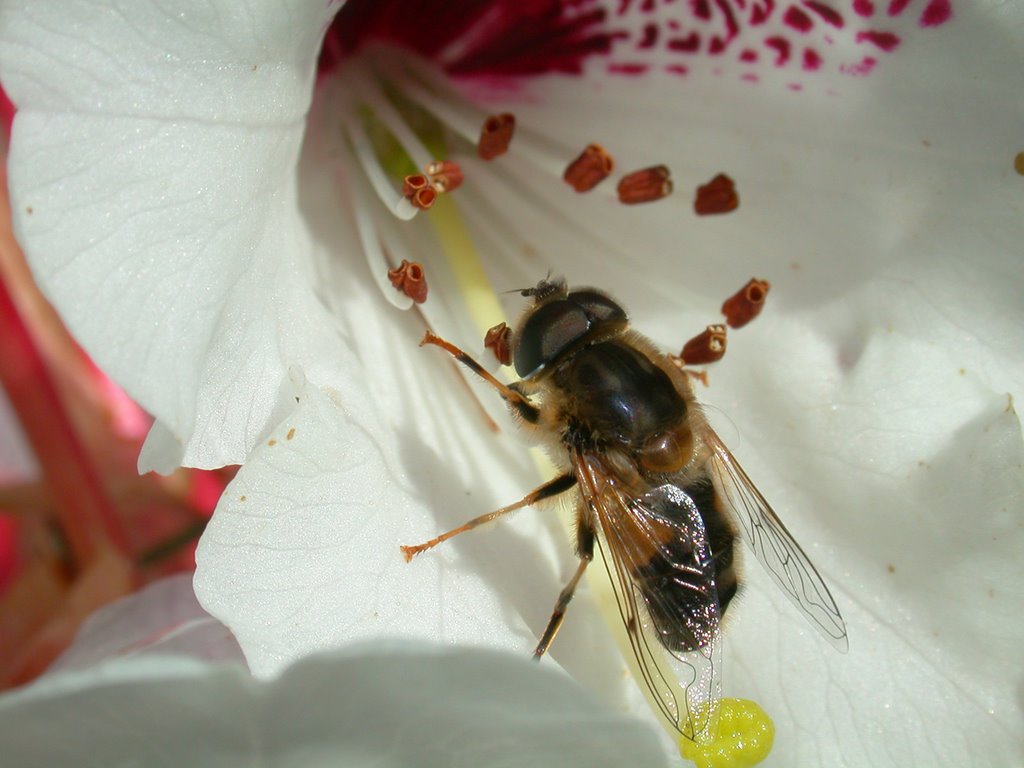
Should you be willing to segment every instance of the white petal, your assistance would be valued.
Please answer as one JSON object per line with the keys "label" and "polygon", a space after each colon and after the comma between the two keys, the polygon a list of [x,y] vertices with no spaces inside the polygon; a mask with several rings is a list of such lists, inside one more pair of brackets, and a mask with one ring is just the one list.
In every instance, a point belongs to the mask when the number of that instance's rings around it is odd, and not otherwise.
{"label": "white petal", "polygon": [[158,418],[180,446],[179,460],[204,467],[237,462],[268,427],[290,364],[298,362],[314,374],[318,362],[342,357],[299,255],[308,251],[308,236],[298,216],[294,173],[322,27],[333,11],[325,5],[176,4],[172,13],[155,2],[111,4],[82,2],[62,5],[4,4],[0,21],[0,71],[6,91],[17,106],[9,168],[16,230],[39,282],[75,335],[106,371]]}
{"label": "white petal", "polygon": [[[774,284],[765,313],[749,327],[730,333],[729,353],[710,373],[712,387],[699,393],[730,445],[830,582],[849,623],[851,654],[841,658],[819,641],[751,561],[748,592],[732,609],[726,652],[725,694],[755,697],[777,721],[776,749],[766,765],[1002,765],[1022,762],[1019,646],[1024,642],[1021,563],[1024,442],[1012,403],[1024,397],[1024,321],[1020,177],[1013,171],[1021,113],[1015,78],[1022,64],[1019,8],[990,4],[962,8],[947,29],[908,34],[907,43],[869,78],[829,80],[837,92],[789,94],[712,77],[601,82],[602,101],[578,81],[552,81],[530,89],[535,103],[515,106],[518,120],[568,143],[598,140],[613,151],[623,171],[665,161],[674,171],[676,194],[642,209],[624,208],[601,196],[577,197],[509,163],[507,170],[526,182],[535,202],[512,199],[512,222],[534,244],[561,242],[556,254],[544,253],[570,281],[608,287],[634,315],[634,326],[673,350],[719,316],[720,302],[754,274]],[[741,204],[733,215],[701,218],[692,214],[693,189],[721,171],[737,180]],[[965,105],[949,119],[950,103]]]}
{"label": "white petal", "polygon": [[123,660],[87,673],[65,673],[0,699],[0,732],[7,766],[162,764],[188,765],[355,766],[378,763],[400,766],[538,766],[562,764],[567,758],[589,766],[667,765],[654,732],[639,722],[616,716],[597,706],[565,677],[537,667],[527,660],[484,651],[441,652],[421,645],[379,645],[310,658],[292,667],[274,683],[256,684],[235,668],[190,665],[173,658]]}
{"label": "white petal", "polygon": [[47,675],[58,671],[81,670],[117,656],[162,655],[177,655],[211,661],[241,661],[243,657],[237,643],[226,627],[203,610],[195,598],[191,574],[181,574],[160,580],[129,596],[102,608],[90,616],[78,632],[73,643],[47,670]]}

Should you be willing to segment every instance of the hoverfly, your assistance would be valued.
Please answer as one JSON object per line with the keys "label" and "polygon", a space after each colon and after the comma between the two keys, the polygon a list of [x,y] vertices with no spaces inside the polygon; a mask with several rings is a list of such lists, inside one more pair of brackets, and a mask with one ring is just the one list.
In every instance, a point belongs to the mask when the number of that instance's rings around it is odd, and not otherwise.
{"label": "hoverfly", "polygon": [[572,491],[576,493],[576,549],[580,564],[560,595],[533,655],[541,657],[555,638],[579,580],[599,547],[641,675],[666,719],[691,740],[703,729],[694,722],[695,713],[714,698],[721,621],[739,585],[735,547],[737,531],[785,594],[840,652],[848,650],[845,623],[821,576],[708,423],[680,360],[658,351],[652,342],[630,328],[626,312],[604,292],[589,288],[568,289],[564,280],[544,280],[520,293],[533,301],[505,343],[519,380],[507,387],[458,347],[428,332],[422,342],[443,348],[496,389],[519,420],[548,448],[561,473],[516,502],[476,518],[421,545],[401,547],[407,560],[445,540],[522,507]]}

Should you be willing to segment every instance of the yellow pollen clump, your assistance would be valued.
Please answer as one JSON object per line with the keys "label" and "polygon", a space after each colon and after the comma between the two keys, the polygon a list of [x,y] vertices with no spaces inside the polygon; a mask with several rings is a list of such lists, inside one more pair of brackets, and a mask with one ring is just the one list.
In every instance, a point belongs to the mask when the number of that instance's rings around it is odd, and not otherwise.
{"label": "yellow pollen clump", "polygon": [[680,751],[683,757],[694,762],[698,768],[748,768],[762,762],[769,754],[773,745],[775,731],[773,722],[764,710],[755,702],[749,700],[725,698],[714,702],[717,709],[717,723],[714,734],[697,742],[684,738],[680,738]]}

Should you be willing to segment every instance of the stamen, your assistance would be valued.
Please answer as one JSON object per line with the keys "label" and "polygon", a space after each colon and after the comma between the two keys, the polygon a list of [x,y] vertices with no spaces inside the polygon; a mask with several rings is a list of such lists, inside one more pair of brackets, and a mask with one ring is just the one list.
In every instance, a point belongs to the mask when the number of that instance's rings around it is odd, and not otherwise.
{"label": "stamen", "polygon": [[366,202],[369,198],[365,182],[359,173],[348,174],[346,179],[352,186],[350,198],[357,232],[368,267],[382,294],[396,307],[403,310],[409,309],[412,305],[408,298],[390,289],[384,275],[388,270],[388,260],[383,247],[380,233],[374,221],[374,217]]}
{"label": "stamen", "polygon": [[506,153],[512,140],[515,127],[515,117],[510,113],[501,113],[503,114],[488,116],[481,128],[477,149],[477,153],[480,158],[488,161]]}
{"label": "stamen", "polygon": [[583,151],[564,171],[563,179],[579,193],[588,192],[610,175],[614,168],[614,161],[611,155],[600,145],[591,143]]}
{"label": "stamen", "polygon": [[346,133],[355,156],[371,185],[384,206],[399,219],[408,220],[415,216],[417,209],[392,187],[392,183],[375,152],[361,119],[354,117],[345,123]]}
{"label": "stamen", "polygon": [[660,165],[636,171],[625,176],[620,181],[617,188],[619,200],[625,204],[636,204],[654,201],[665,197],[673,192],[673,187],[668,166]]}
{"label": "stamen", "polygon": [[762,310],[770,285],[767,281],[753,278],[743,288],[723,303],[721,311],[725,315],[728,325],[733,328],[739,328],[745,325],[755,318]]}
{"label": "stamen", "polygon": [[500,364],[507,366],[511,364],[511,353],[509,343],[511,333],[510,329],[505,322],[501,322],[488,330],[485,336],[484,343],[485,348],[490,349]]}
{"label": "stamen", "polygon": [[400,265],[396,268],[389,270],[387,274],[392,285],[398,290],[410,298],[416,303],[421,304],[426,301],[428,289],[422,264],[403,259]]}
{"label": "stamen", "polygon": [[726,213],[735,210],[738,206],[739,201],[733,180],[725,174],[718,174],[708,183],[698,187],[694,207],[695,212],[699,215],[708,215]]}
{"label": "stamen", "polygon": [[686,342],[680,354],[680,358],[687,365],[702,365],[716,362],[724,356],[726,349],[726,328],[723,324],[710,325],[700,334]]}
{"label": "stamen", "polygon": [[455,191],[462,184],[464,176],[460,166],[457,162],[449,160],[433,161],[425,167],[425,171],[436,191],[440,193]]}

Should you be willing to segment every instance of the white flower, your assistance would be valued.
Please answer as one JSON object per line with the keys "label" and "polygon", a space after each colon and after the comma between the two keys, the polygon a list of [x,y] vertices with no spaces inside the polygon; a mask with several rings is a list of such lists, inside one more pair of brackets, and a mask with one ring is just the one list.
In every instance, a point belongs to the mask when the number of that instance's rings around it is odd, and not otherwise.
{"label": "white flower", "polygon": [[[1009,4],[956,5],[933,1],[844,4],[839,25],[826,4],[678,3],[651,13],[621,2],[609,12],[612,54],[590,60],[583,76],[540,78],[499,91],[493,78],[466,86],[491,111],[512,110],[523,129],[508,155],[488,166],[465,157],[466,186],[455,194],[492,283],[501,289],[528,286],[552,267],[570,279],[609,288],[633,314],[634,325],[671,350],[717,317],[719,301],[754,274],[774,283],[768,311],[734,337],[704,399],[734,423],[715,423],[832,585],[850,628],[850,656],[832,655],[751,565],[747,597],[735,607],[726,642],[726,694],[755,697],[777,721],[777,765],[1000,765],[1021,760],[1020,664],[1022,440],[1013,404],[1024,380],[1020,186],[1016,172],[1021,12]],[[9,169],[18,232],[41,283],[89,352],[158,419],[144,466],[245,464],[204,538],[197,588],[205,605],[234,630],[255,672],[268,675],[316,649],[364,638],[410,636],[529,650],[573,564],[567,545],[543,534],[552,514],[527,512],[498,530],[478,532],[405,566],[396,548],[517,498],[536,483],[523,448],[490,434],[444,359],[416,346],[422,321],[392,308],[358,235],[370,230],[350,212],[368,212],[389,250],[405,245],[427,265],[433,292],[424,309],[435,329],[476,352],[480,344],[436,235],[422,215],[405,227],[389,219],[351,158],[360,157],[345,99],[356,93],[378,122],[388,122],[373,90],[387,77],[403,99],[403,69],[418,67],[440,95],[435,118],[453,128],[474,109],[423,61],[353,53],[320,89],[302,145],[319,37],[335,9],[304,5],[100,3],[0,5],[0,77],[18,108]],[[606,193],[576,196],[553,174],[549,158],[592,141],[610,148],[623,171],[665,162],[676,180],[676,196],[646,207],[621,207]],[[614,652],[587,595],[581,593],[552,653],[577,679],[615,702],[625,697]],[[738,180],[741,208],[726,217],[695,218],[686,190],[722,171]],[[459,34],[463,53],[496,29],[507,7]],[[687,23],[700,51],[687,59]],[[440,16],[418,30],[429,42]],[[450,44],[434,60],[463,54]]]}

